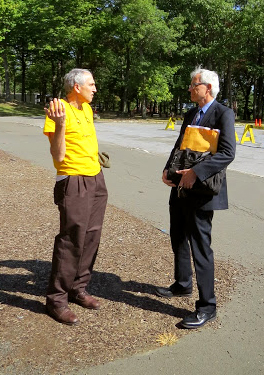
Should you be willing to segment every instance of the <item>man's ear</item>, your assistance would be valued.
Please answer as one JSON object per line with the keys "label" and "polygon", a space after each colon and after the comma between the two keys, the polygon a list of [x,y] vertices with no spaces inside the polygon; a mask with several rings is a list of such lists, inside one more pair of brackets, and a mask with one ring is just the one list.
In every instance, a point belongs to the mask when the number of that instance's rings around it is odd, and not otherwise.
{"label": "man's ear", "polygon": [[73,89],[74,87],[75,92],[80,93],[80,85],[77,83],[75,83]]}
{"label": "man's ear", "polygon": [[210,83],[208,84],[207,85],[208,89],[211,93],[212,85]]}

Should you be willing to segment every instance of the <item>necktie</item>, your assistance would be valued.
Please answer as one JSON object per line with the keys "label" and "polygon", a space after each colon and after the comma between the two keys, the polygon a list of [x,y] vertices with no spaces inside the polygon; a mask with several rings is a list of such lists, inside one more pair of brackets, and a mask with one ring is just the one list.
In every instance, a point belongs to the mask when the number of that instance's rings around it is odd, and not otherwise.
{"label": "necktie", "polygon": [[201,117],[202,110],[201,109],[199,110],[198,111],[195,116],[192,123],[194,125],[198,125],[200,121]]}

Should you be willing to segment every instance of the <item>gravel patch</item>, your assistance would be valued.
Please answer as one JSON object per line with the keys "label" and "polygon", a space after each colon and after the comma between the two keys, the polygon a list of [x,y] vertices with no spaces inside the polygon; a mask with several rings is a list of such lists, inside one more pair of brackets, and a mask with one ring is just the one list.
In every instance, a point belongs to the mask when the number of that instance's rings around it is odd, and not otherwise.
{"label": "gravel patch", "polygon": [[[71,374],[86,366],[93,366],[176,342],[190,331],[175,327],[186,314],[193,310],[198,293],[195,287],[192,298],[175,298],[171,300],[157,297],[154,292],[155,285],[170,285],[173,281],[173,259],[169,236],[152,226],[111,205],[107,207],[101,243],[89,292],[99,299],[103,308],[97,311],[86,310],[74,304],[69,305],[78,316],[81,322],[79,326],[70,327],[58,323],[45,314],[45,294],[50,270],[54,236],[57,234],[59,222],[58,210],[53,201],[54,174],[30,163],[0,151],[0,221],[1,225],[0,240],[0,373],[5,374]],[[244,278],[245,270],[231,260],[223,261],[216,260],[216,294],[219,307],[230,300],[236,284]],[[218,319],[202,329],[218,329],[222,325]]]}

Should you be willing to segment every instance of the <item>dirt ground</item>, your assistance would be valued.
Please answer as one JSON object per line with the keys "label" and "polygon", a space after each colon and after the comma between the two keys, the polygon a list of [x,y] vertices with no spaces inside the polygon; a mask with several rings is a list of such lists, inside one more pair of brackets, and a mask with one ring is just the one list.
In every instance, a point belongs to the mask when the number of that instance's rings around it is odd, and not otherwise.
{"label": "dirt ground", "polygon": [[[58,323],[45,314],[45,292],[50,270],[54,236],[57,234],[59,221],[57,208],[53,203],[54,175],[50,172],[6,153],[0,150],[0,222],[1,226],[0,241],[0,374],[66,374],[87,366],[92,366],[175,342],[191,331],[180,329],[177,325],[184,316],[193,310],[197,294],[196,287],[191,298],[176,298],[169,300],[157,297],[154,292],[155,285],[171,285],[173,274],[173,258],[168,235],[155,228],[150,224],[137,219],[125,212],[110,205],[107,208],[101,243],[89,292],[100,299],[102,307],[99,311],[86,310],[77,305],[69,304],[81,321],[79,326],[70,327]],[[227,261],[216,260],[215,274],[217,303],[221,306],[232,297],[233,290],[245,275],[245,271],[231,260]],[[221,323],[218,319],[202,329],[220,329]]]}

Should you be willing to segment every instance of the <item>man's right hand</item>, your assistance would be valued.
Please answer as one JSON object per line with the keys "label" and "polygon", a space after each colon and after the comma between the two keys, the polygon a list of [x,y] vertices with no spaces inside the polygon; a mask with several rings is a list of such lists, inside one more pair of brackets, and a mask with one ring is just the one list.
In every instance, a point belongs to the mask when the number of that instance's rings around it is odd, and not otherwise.
{"label": "man's right hand", "polygon": [[50,149],[51,154],[56,161],[61,162],[63,161],[65,156],[66,150],[65,138],[66,118],[66,112],[64,103],[60,99],[54,98],[50,103],[49,109],[45,108],[44,109],[49,119],[55,122],[55,132],[49,133]]}
{"label": "man's right hand", "polygon": [[61,127],[65,126],[66,114],[65,106],[64,104],[60,99],[54,98],[49,104],[49,110],[48,108],[44,108],[45,111],[47,116],[56,123],[56,127]]}
{"label": "man's right hand", "polygon": [[174,185],[172,181],[167,179],[167,174],[168,170],[165,169],[163,172],[162,179],[163,182],[167,185],[171,187],[176,187],[176,186],[175,183]]}

